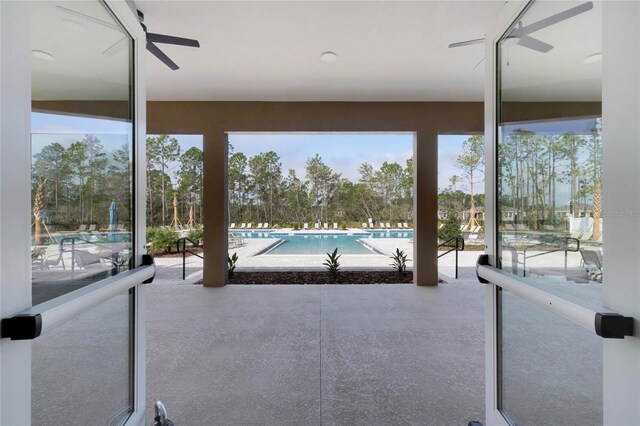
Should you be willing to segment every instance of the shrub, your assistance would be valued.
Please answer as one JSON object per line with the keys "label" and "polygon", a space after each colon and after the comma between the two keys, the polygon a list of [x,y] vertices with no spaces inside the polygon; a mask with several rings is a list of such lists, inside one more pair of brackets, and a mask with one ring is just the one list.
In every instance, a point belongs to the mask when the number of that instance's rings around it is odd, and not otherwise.
{"label": "shrub", "polygon": [[187,238],[197,244],[202,244],[203,234],[203,229],[201,228],[196,228],[191,230],[190,230],[187,236]]}
{"label": "shrub", "polygon": [[159,230],[159,228],[155,228],[149,227],[146,230],[146,238],[147,244],[151,244],[149,243],[154,239],[156,235]]}
{"label": "shrub", "polygon": [[453,213],[450,213],[445,221],[443,226],[438,231],[438,238],[443,241],[446,241],[455,237],[461,237],[462,235],[460,229],[461,223],[457,216]]}
{"label": "shrub", "polygon": [[236,251],[232,256],[228,256],[228,277],[230,280],[233,276],[236,266],[237,261],[239,257],[238,256]]}
{"label": "shrub", "polygon": [[338,248],[334,248],[336,249],[331,253],[327,253],[327,258],[323,264],[325,266],[327,266],[327,273],[329,277],[334,278],[338,275],[340,263],[338,261],[341,256],[338,253]]}
{"label": "shrub", "polygon": [[402,251],[396,248],[396,252],[390,257],[393,261],[393,263],[391,264],[398,273],[404,273],[406,272],[406,268],[407,254],[406,254]]}
{"label": "shrub", "polygon": [[172,248],[176,246],[177,234],[173,230],[169,229],[157,229],[157,231],[152,234],[153,238],[149,240],[149,249],[150,253],[157,254],[171,252]]}

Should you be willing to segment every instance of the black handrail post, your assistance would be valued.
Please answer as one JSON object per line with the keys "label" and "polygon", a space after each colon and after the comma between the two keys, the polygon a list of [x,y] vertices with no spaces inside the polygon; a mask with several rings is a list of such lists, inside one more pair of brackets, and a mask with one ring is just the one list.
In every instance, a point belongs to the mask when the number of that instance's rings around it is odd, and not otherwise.
{"label": "black handrail post", "polygon": [[458,257],[459,241],[459,237],[456,237],[456,242],[455,240],[456,245],[455,256],[455,279],[458,279]]}
{"label": "black handrail post", "polygon": [[72,280],[74,276],[75,260],[75,238],[72,238],[72,257],[71,264]]}
{"label": "black handrail post", "polygon": [[183,239],[182,241],[183,245],[182,249],[183,259],[183,269],[182,273],[183,279],[184,281],[186,278],[186,240]]}

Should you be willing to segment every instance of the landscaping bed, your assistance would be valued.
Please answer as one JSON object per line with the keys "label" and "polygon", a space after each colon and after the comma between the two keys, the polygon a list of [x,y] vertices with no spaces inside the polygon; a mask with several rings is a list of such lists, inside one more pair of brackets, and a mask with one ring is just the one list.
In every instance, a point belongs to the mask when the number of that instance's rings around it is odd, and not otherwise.
{"label": "landscaping bed", "polygon": [[284,285],[297,284],[413,284],[413,276],[412,272],[407,272],[403,274],[393,271],[347,271],[341,272],[335,277],[329,277],[326,272],[235,272],[228,283],[241,285],[244,284],[280,284]]}

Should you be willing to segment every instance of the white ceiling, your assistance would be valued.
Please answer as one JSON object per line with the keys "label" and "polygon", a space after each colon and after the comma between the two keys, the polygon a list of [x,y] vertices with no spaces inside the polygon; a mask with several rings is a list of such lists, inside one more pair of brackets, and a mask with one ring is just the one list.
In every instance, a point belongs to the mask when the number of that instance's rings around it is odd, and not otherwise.
{"label": "white ceiling", "polygon": [[[481,101],[483,97],[483,65],[474,68],[483,57],[483,45],[454,49],[446,47],[452,42],[481,37],[504,6],[505,1],[428,1],[424,2],[314,1],[256,2],[234,1],[139,1],[135,4],[145,15],[145,23],[152,32],[199,39],[200,49],[165,45],[158,46],[182,68],[173,72],[151,54],[147,54],[148,100],[320,101]],[[321,63],[320,54],[331,50],[339,56],[336,63]]]}
{"label": "white ceiling", "polygon": [[[32,56],[32,99],[37,100],[125,100],[129,98],[130,69],[130,40],[120,28],[116,20],[99,1],[32,1],[30,5],[30,26],[32,50],[44,52],[52,56],[52,61]],[[115,55],[106,55],[102,53],[119,40],[123,41]]]}

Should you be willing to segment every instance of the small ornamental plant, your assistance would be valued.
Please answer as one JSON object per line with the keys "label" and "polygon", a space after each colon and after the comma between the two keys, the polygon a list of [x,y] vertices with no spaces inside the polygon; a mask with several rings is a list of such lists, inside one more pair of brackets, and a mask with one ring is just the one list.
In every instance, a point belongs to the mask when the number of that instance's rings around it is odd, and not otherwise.
{"label": "small ornamental plant", "polygon": [[238,258],[237,252],[233,252],[235,253],[232,256],[228,256],[228,261],[227,259],[228,265],[228,278],[230,279],[233,277],[236,266],[236,265]]}
{"label": "small ornamental plant", "polygon": [[402,250],[396,249],[396,251],[390,258],[394,261],[390,264],[398,273],[402,274],[406,272],[406,268],[407,256]]}
{"label": "small ornamental plant", "polygon": [[338,254],[338,248],[334,248],[336,249],[331,253],[327,253],[327,258],[323,264],[323,265],[327,267],[327,273],[330,278],[336,278],[339,272],[340,263],[338,261],[342,254]]}

